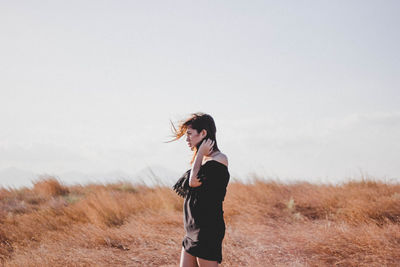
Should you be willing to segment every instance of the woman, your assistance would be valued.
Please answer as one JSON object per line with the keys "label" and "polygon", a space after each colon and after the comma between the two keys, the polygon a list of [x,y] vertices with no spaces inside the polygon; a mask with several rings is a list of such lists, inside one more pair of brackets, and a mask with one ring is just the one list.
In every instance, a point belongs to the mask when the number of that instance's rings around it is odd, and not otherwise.
{"label": "woman", "polygon": [[182,246],[180,263],[180,267],[197,266],[217,266],[222,260],[222,243],[225,233],[225,224],[223,216],[223,203],[226,193],[226,188],[228,184],[230,176],[228,169],[228,161],[227,156],[220,151],[217,145],[216,136],[216,129],[214,121],[210,115],[202,113],[192,113],[191,117],[182,122],[177,130],[173,124],[175,139],[171,141],[177,140],[185,134],[188,145],[194,153],[190,163],[192,168],[186,171],[173,187],[173,188],[184,200],[183,210],[184,214],[184,226],[186,234],[182,242]]}

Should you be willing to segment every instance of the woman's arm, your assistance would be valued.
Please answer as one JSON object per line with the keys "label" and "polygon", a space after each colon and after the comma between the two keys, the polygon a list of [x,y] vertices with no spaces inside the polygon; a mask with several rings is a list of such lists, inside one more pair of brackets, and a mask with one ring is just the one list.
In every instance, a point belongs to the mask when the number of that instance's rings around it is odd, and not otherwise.
{"label": "woman's arm", "polygon": [[214,143],[214,141],[210,139],[203,139],[201,144],[200,145],[196,154],[195,160],[192,169],[189,179],[189,186],[192,187],[197,187],[201,185],[202,184],[200,180],[199,180],[197,176],[201,166],[202,162],[204,156],[207,156],[211,154]]}
{"label": "woman's arm", "polygon": [[192,187],[197,187],[201,185],[203,183],[197,177],[197,175],[200,169],[204,155],[203,154],[201,151],[198,151],[198,152],[196,155],[194,163],[192,169],[190,173],[189,182],[189,186]]}

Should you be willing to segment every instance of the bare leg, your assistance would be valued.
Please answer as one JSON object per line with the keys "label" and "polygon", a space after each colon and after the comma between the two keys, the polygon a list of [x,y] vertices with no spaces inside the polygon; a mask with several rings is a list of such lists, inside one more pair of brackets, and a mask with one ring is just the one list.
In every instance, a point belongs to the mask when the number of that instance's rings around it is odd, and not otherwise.
{"label": "bare leg", "polygon": [[197,262],[199,266],[200,267],[218,267],[218,262],[216,261],[212,261],[200,258],[197,257]]}
{"label": "bare leg", "polygon": [[180,267],[200,267],[197,264],[196,257],[186,252],[182,246],[180,262]]}

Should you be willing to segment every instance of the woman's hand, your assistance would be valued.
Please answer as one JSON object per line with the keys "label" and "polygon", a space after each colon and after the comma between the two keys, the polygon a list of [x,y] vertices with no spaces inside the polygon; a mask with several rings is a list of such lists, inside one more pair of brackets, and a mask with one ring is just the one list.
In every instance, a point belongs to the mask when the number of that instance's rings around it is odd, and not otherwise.
{"label": "woman's hand", "polygon": [[213,144],[214,146],[215,141],[212,140],[208,138],[208,139],[203,141],[199,147],[198,152],[199,154],[200,152],[203,156],[207,156],[211,154],[213,149]]}

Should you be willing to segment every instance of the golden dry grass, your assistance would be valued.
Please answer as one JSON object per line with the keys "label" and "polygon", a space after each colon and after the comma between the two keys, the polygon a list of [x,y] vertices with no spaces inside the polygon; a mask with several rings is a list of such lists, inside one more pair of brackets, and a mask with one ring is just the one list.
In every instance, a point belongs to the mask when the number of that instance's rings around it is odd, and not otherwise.
{"label": "golden dry grass", "polygon": [[[182,239],[184,235],[182,207],[183,201],[167,186],[150,187],[123,182],[105,185],[99,184],[64,186],[55,178],[49,177],[36,182],[33,188],[9,189],[0,188],[0,263],[5,266],[178,266]],[[290,184],[255,179],[250,185],[234,181],[229,184],[224,204],[224,216],[226,224],[226,234],[223,243],[223,261],[221,266],[400,266],[400,185],[364,180],[357,182],[353,181],[337,186],[302,183]]]}

